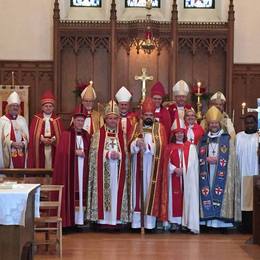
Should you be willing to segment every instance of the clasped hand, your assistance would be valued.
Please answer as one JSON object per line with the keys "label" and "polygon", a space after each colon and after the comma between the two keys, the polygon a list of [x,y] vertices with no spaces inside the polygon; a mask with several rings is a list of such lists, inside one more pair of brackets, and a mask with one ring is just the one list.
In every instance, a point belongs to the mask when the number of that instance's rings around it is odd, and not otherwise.
{"label": "clasped hand", "polygon": [[11,146],[16,149],[23,149],[25,145],[24,144],[23,142],[12,142]]}
{"label": "clasped hand", "polygon": [[206,158],[207,162],[211,164],[217,164],[217,157],[211,156],[210,156]]}
{"label": "clasped hand", "polygon": [[146,147],[146,145],[143,139],[139,138],[138,140],[137,138],[136,145],[138,147],[143,151],[145,151]]}
{"label": "clasped hand", "polygon": [[121,159],[120,158],[120,153],[119,153],[115,151],[111,151],[109,157],[110,155],[110,159],[115,160]]}

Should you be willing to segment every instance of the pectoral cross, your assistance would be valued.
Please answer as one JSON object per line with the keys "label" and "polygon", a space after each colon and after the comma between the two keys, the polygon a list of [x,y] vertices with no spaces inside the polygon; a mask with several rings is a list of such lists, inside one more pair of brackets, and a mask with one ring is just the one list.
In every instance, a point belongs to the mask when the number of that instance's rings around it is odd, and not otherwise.
{"label": "pectoral cross", "polygon": [[[260,98],[257,98],[257,108],[247,108],[247,112],[257,112],[258,116],[258,131],[260,135]],[[260,143],[260,139],[259,137],[259,141]]]}
{"label": "pectoral cross", "polygon": [[142,95],[141,102],[142,104],[146,96],[146,81],[149,80],[153,80],[153,76],[149,76],[148,77],[146,68],[142,68],[142,75],[138,76],[135,76],[135,80],[141,80],[142,82]]}
{"label": "pectoral cross", "polygon": [[110,139],[110,145],[113,151],[114,149],[115,148],[117,144],[114,138],[112,139]]}

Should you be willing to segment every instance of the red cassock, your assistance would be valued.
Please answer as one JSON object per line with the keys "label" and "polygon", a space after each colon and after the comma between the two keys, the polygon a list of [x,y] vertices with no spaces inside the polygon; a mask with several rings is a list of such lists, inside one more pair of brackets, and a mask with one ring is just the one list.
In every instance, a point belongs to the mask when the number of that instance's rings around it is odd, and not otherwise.
{"label": "red cassock", "polygon": [[158,122],[162,123],[164,125],[165,133],[166,131],[167,143],[170,135],[171,123],[171,119],[169,111],[164,107],[161,107],[159,112],[155,112],[155,114],[154,115]]}
{"label": "red cassock", "polygon": [[[179,156],[179,151],[180,149],[182,154],[183,152],[185,163],[186,168],[187,170],[188,158],[189,156],[190,142],[186,142],[183,144],[176,144],[174,143],[168,144],[165,150],[164,155],[164,168],[163,166],[164,175],[168,174],[168,164],[169,162],[175,166],[177,168],[183,168],[183,160],[179,160],[181,159],[179,158],[183,156]],[[183,181],[182,177],[177,176],[175,172],[171,175],[172,181],[172,195],[173,217],[181,217],[183,212],[183,196],[184,192],[183,187]],[[167,201],[166,205],[168,205],[168,188],[167,190],[163,190],[162,194],[164,202],[165,201]],[[168,214],[169,213],[165,214],[164,219],[167,218]],[[165,186],[168,187],[168,184]]]}
{"label": "red cassock", "polygon": [[[53,184],[64,185],[62,197],[61,215],[63,222],[63,227],[69,227],[75,225],[75,206],[78,206],[79,195],[78,172],[78,158],[75,154],[76,146],[76,134],[74,129],[71,129],[62,133],[60,142],[57,148],[54,167],[53,178]],[[82,130],[81,134],[83,140],[85,156],[84,160],[83,173],[83,205],[86,206],[87,189],[88,175],[88,157],[90,141],[90,137],[86,130]]]}
{"label": "red cassock", "polygon": [[[171,126],[175,120],[175,119],[179,119],[178,113],[178,109],[176,104],[171,104],[173,105],[169,106],[168,110],[170,114],[171,120]],[[189,104],[185,104],[184,109],[190,110],[193,107]]]}
{"label": "red cassock", "polygon": [[[45,123],[43,113],[39,113],[33,117],[30,127],[29,136],[28,159],[28,168],[45,168],[45,164],[44,145],[40,140],[42,134],[44,137]],[[54,137],[55,135],[56,141],[55,145],[52,145],[52,166],[55,166],[54,165],[56,146],[59,143],[61,134],[64,129],[61,118],[54,115],[52,115],[50,119],[51,134],[48,138]]]}
{"label": "red cassock", "polygon": [[[198,145],[198,144],[200,140],[204,134],[205,132],[204,130],[199,124],[195,123],[191,128],[190,130],[194,131],[193,132],[194,138],[193,136],[192,140],[189,140],[189,136],[186,137],[188,137],[188,141],[192,143],[193,144]],[[187,133],[188,135],[188,128],[189,128],[186,124]]]}

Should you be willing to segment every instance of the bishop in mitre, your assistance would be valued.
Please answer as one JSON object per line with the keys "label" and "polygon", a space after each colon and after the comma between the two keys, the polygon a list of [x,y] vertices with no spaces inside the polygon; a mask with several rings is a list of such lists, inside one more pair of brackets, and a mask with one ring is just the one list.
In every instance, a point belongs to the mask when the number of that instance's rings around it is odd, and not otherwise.
{"label": "bishop in mitre", "polygon": [[[223,93],[219,91],[217,91],[210,99],[210,106],[214,106],[218,108],[221,112],[222,114],[222,118],[221,123],[223,127],[224,130],[228,132],[232,139],[234,139],[236,135],[235,129],[233,123],[228,115],[224,110],[226,99]],[[207,130],[208,124],[207,126],[207,121],[208,120],[204,119],[200,123],[204,130]]]}
{"label": "bishop in mitre", "polygon": [[119,110],[115,101],[111,100],[104,108],[104,115],[105,123],[92,137],[89,159],[89,172],[87,204],[87,220],[100,224],[116,226],[118,224],[124,224],[130,222],[131,218],[129,204],[130,206],[130,190],[129,173],[127,169],[128,164],[127,147],[126,139],[122,129],[118,128]]}
{"label": "bishop in mitre", "polygon": [[200,194],[200,207],[201,225],[205,225],[209,227],[218,228],[229,228],[233,227],[235,223],[241,221],[240,177],[236,169],[235,146],[234,141],[221,125],[223,115],[217,107],[213,106],[206,112],[206,118],[208,125],[208,131],[202,138],[199,145],[199,160],[200,168],[199,172]]}
{"label": "bishop in mitre", "polygon": [[174,85],[172,89],[175,102],[175,103],[171,105],[168,109],[169,112],[171,117],[171,128],[172,130],[176,128],[178,124],[179,126],[180,124],[179,120],[180,121],[184,120],[185,110],[186,109],[191,109],[192,107],[191,105],[187,103],[187,99],[189,92],[189,87],[187,83],[183,80],[180,80]]}
{"label": "bishop in mitre", "polygon": [[1,139],[0,152],[0,168],[26,168],[27,150],[29,138],[29,134],[28,127],[27,123],[24,117],[19,114],[20,110],[21,99],[18,94],[14,90],[9,96],[7,100],[7,111],[5,115],[0,118],[0,135]]}
{"label": "bishop in mitre", "polygon": [[130,111],[130,106],[132,95],[127,89],[126,87],[122,86],[118,91],[115,96],[115,97],[117,101],[120,115],[119,122],[119,128],[121,128],[126,136],[129,143],[130,140],[133,128],[137,120],[136,114],[135,113]]}
{"label": "bishop in mitre", "polygon": [[97,131],[99,130],[99,129],[103,124],[103,118],[99,112],[95,110],[94,109],[95,102],[96,98],[96,93],[93,87],[93,83],[94,82],[90,81],[89,85],[82,91],[81,96],[83,110],[86,116],[86,117],[83,128],[91,135]]}

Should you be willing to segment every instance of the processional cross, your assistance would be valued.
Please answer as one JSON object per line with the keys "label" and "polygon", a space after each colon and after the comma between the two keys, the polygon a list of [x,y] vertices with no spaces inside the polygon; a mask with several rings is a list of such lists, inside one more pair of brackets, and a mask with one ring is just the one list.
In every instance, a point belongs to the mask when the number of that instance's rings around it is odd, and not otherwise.
{"label": "processional cross", "polygon": [[135,80],[141,80],[142,82],[142,93],[141,102],[142,104],[145,99],[146,95],[146,81],[149,80],[153,80],[153,76],[149,76],[148,77],[146,68],[142,68],[142,74],[139,76],[135,76]]}

